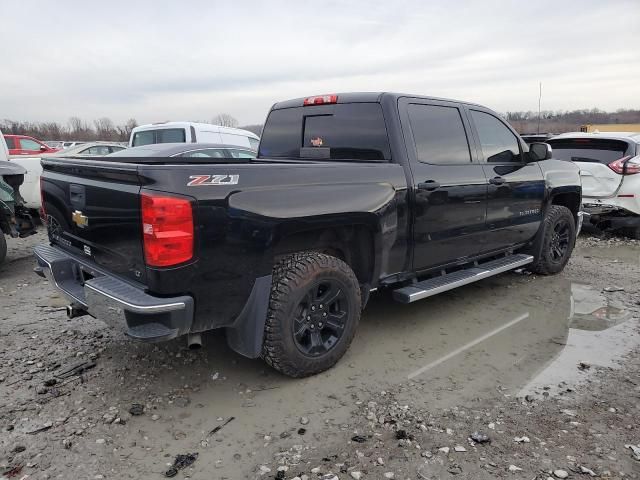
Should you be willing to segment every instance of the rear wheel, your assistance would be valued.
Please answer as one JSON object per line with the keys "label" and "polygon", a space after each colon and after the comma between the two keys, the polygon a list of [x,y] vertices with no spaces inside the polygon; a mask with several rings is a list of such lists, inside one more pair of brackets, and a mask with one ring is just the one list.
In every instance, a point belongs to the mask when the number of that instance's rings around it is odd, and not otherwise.
{"label": "rear wheel", "polygon": [[6,257],[7,251],[7,246],[6,239],[4,234],[0,229],[0,264],[3,263]]}
{"label": "rear wheel", "polygon": [[529,269],[534,272],[539,274],[548,275],[558,273],[563,270],[570,257],[575,244],[576,231],[575,220],[570,210],[564,206],[554,205],[550,205],[541,226],[542,229],[540,242],[542,243],[539,255]]}
{"label": "rear wheel", "polygon": [[280,372],[292,377],[303,377],[321,372],[335,365],[347,350],[354,336],[361,312],[361,297],[359,283],[353,272],[345,262],[332,256],[315,252],[305,252],[287,255],[274,267],[271,294],[266,324],[262,356],[267,363]]}

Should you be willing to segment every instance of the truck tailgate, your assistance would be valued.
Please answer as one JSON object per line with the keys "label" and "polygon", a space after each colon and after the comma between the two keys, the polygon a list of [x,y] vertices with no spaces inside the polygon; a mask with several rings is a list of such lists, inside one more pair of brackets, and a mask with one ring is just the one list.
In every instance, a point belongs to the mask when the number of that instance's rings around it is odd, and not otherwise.
{"label": "truck tailgate", "polygon": [[146,278],[141,223],[140,191],[142,183],[135,165],[110,162],[98,162],[91,160],[43,160],[44,173],[41,178],[44,211],[49,227],[50,240],[65,250],[91,258],[95,263],[111,272],[138,282],[144,282]]}

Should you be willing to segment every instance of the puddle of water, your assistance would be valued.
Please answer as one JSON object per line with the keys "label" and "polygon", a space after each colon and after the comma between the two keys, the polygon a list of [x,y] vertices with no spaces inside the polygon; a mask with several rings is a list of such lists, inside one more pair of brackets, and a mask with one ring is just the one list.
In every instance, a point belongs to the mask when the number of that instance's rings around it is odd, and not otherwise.
{"label": "puddle of water", "polygon": [[628,245],[613,245],[602,248],[604,247],[599,246],[593,247],[579,247],[578,250],[580,255],[586,258],[595,258],[608,260],[631,263],[638,265],[640,264],[640,248]]}
{"label": "puddle of water", "polygon": [[518,395],[523,396],[527,394],[540,393],[546,390],[549,395],[555,395],[586,380],[593,368],[579,370],[578,366],[582,361],[593,367],[616,367],[627,353],[640,343],[640,336],[635,327],[637,322],[628,321],[632,318],[630,313],[614,303],[608,296],[588,285],[575,283],[571,287],[572,311],[564,347],[555,359],[554,359],[524,386]]}

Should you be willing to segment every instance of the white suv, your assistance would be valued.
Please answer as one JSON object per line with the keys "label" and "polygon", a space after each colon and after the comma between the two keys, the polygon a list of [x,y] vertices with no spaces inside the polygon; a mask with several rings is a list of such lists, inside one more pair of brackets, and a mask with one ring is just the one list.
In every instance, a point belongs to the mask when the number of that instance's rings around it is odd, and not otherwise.
{"label": "white suv", "polygon": [[618,231],[633,238],[640,239],[640,133],[622,132],[590,133],[580,133],[575,132],[558,135],[547,141],[553,148],[553,158],[571,161],[579,165],[582,184],[582,198],[584,212],[590,215],[590,222],[597,227],[604,230]]}

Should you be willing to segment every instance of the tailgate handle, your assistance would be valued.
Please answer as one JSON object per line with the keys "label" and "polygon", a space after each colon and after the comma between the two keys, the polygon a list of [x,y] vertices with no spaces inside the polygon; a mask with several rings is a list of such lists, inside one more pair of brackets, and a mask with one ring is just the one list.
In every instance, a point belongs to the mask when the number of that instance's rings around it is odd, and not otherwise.
{"label": "tailgate handle", "polygon": [[72,184],[70,187],[70,201],[71,205],[77,208],[84,208],[86,201],[85,190],[85,186]]}

